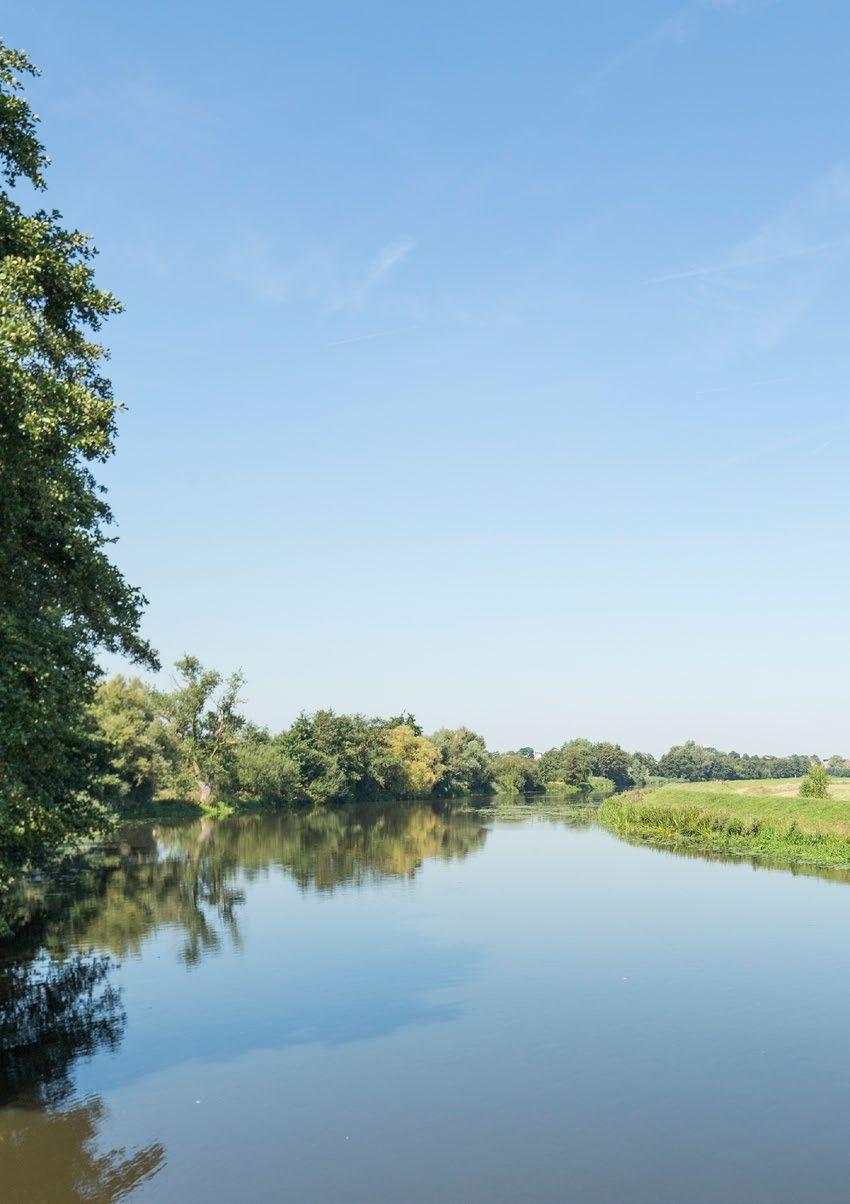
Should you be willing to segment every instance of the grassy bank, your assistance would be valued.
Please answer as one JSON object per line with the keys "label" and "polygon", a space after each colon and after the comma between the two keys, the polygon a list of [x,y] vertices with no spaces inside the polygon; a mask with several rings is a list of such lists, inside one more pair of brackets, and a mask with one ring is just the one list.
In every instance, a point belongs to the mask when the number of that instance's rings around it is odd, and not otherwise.
{"label": "grassy bank", "polygon": [[606,827],[627,839],[661,845],[737,855],[761,855],[820,865],[850,865],[850,780],[833,780],[829,799],[799,799],[799,779],[673,784],[653,789],[634,791],[605,800],[599,809],[599,819]]}

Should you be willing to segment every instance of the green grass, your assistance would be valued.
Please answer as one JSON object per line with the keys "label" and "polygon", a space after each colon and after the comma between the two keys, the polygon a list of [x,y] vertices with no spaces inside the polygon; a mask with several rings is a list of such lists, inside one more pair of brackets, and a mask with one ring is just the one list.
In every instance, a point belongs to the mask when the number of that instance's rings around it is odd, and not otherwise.
{"label": "green grass", "polygon": [[829,799],[798,798],[800,779],[784,779],[714,783],[669,784],[662,787],[629,792],[603,801],[599,811],[600,822],[619,835],[641,842],[735,855],[761,855],[820,865],[850,865],[850,780],[832,779]]}

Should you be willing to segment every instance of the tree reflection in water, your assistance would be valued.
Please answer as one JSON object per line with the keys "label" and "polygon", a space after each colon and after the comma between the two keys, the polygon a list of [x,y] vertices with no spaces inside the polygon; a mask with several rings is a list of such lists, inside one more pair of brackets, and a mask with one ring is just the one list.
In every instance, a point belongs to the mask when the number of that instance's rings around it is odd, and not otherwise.
{"label": "tree reflection in water", "polygon": [[113,1201],[125,1196],[164,1166],[166,1152],[158,1142],[128,1154],[124,1149],[101,1152],[98,1136],[107,1115],[100,1099],[74,1099],[74,1067],[80,1060],[120,1045],[126,1021],[119,990],[109,980],[116,959],[139,954],[146,939],[166,924],[184,935],[178,957],[190,967],[228,942],[239,944],[238,913],[245,899],[244,884],[275,871],[291,876],[301,889],[327,892],[385,878],[411,878],[426,860],[463,858],[483,846],[487,830],[476,815],[423,805],[328,810],[306,814],[279,813],[215,820],[204,818],[171,825],[140,823],[126,825],[116,841],[77,863],[60,889],[38,896],[37,886],[27,886],[31,921],[0,967],[0,1156],[3,1168],[3,1198],[30,1202],[71,1200]]}
{"label": "tree reflection in water", "polygon": [[98,1154],[98,1132],[105,1112],[101,1101],[95,1098],[63,1110],[36,1112],[12,1108],[0,1123],[0,1155],[2,1159],[4,1199],[29,1204],[58,1204],[65,1201],[89,1201],[104,1204],[122,1199],[159,1171],[165,1163],[165,1149],[156,1142],[130,1154],[121,1149]]}
{"label": "tree reflection in water", "polygon": [[98,1133],[105,1111],[97,1098],[73,1104],[72,1066],[81,1058],[92,1056],[98,1049],[118,1047],[126,1020],[118,991],[109,983],[110,958],[79,953],[60,964],[44,957],[11,962],[0,970],[0,1050],[3,1062],[0,1093],[0,1144],[4,1199],[27,1202],[77,1200],[106,1202],[118,1200],[154,1174],[164,1164],[164,1148],[155,1142],[129,1155],[123,1149],[98,1153]]}
{"label": "tree reflection in water", "polygon": [[59,958],[71,947],[95,948],[119,958],[139,953],[146,938],[165,924],[181,931],[185,939],[179,956],[188,966],[220,948],[225,939],[239,945],[238,911],[245,898],[243,885],[278,869],[293,878],[303,890],[329,891],[387,877],[412,877],[427,859],[460,859],[483,846],[487,829],[473,813],[455,813],[424,805],[387,807],[362,807],[305,813],[277,813],[212,820],[205,818],[176,825],[135,824],[124,827],[120,842],[106,850],[98,866],[58,917],[47,925],[45,940],[50,953]]}
{"label": "tree reflection in water", "polygon": [[3,1052],[3,1075],[0,1081],[0,1101],[57,1107],[72,1094],[70,1068],[78,1058],[92,1055],[99,1048],[116,1048],[122,1036],[126,1019],[117,989],[109,983],[110,958],[77,955],[60,964],[45,958],[13,963],[0,974],[0,1046]]}

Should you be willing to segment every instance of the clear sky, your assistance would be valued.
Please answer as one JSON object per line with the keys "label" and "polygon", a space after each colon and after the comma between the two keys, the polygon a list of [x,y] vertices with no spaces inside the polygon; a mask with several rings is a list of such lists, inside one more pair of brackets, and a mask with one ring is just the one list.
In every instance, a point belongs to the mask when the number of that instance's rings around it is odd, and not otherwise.
{"label": "clear sky", "polygon": [[304,708],[416,713],[426,728],[467,722],[497,747],[547,746],[578,734],[658,751],[684,738],[750,751],[850,752],[850,589],[848,456],[850,356],[850,4],[839,0],[591,0],[389,3],[44,0],[2,4],[4,39],[28,50],[45,74],[30,90],[51,158],[49,201],[97,240],[100,278],[128,307],[106,330],[117,391],[126,404],[117,455],[103,475],[118,519],[117,560],[150,599],[144,629],[168,663],[187,650],[224,669],[244,668],[250,716],[279,728]]}

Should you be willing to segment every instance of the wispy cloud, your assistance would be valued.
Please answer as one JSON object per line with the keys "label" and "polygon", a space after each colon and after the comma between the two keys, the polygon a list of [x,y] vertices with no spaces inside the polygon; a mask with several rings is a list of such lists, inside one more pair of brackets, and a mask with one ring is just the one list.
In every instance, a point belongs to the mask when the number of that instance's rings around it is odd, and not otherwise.
{"label": "wispy cloud", "polygon": [[775,346],[808,311],[850,252],[850,169],[839,164],[809,183],[799,194],[765,220],[749,236],[736,243],[717,263],[697,265],[655,276],[647,284],[679,284],[693,287],[695,297],[732,325],[738,338],[764,349]]}
{"label": "wispy cloud", "polygon": [[404,262],[414,247],[413,240],[398,240],[384,245],[359,274],[348,274],[340,267],[338,257],[325,248],[316,248],[295,263],[286,264],[274,241],[255,232],[239,238],[225,258],[224,269],[231,278],[257,299],[274,304],[291,303],[312,303],[327,313],[363,310],[372,295]]}
{"label": "wispy cloud", "polygon": [[650,278],[645,281],[646,285],[693,279],[714,275],[728,274],[743,270],[771,265],[787,260],[810,256],[839,247],[847,248],[850,243],[850,235],[845,237],[779,252],[759,258],[745,259],[731,259],[725,263],[688,269]]}
{"label": "wispy cloud", "polygon": [[331,341],[324,345],[329,348],[344,346],[373,340],[391,336],[395,334],[408,332],[416,327],[411,326],[405,326],[391,329],[372,332],[348,338]]}
{"label": "wispy cloud", "polygon": [[329,311],[337,311],[345,309],[356,310],[362,309],[371,295],[379,285],[405,261],[415,245],[412,240],[390,242],[380,250],[371,263],[362,279],[351,286],[342,288],[339,294],[328,306]]}
{"label": "wispy cloud", "polygon": [[698,36],[709,19],[720,10],[732,10],[743,13],[764,7],[774,0],[689,0],[674,10],[665,18],[639,35],[621,50],[614,54],[597,69],[581,90],[587,93],[592,93],[611,80],[624,68],[661,48],[686,45]]}

